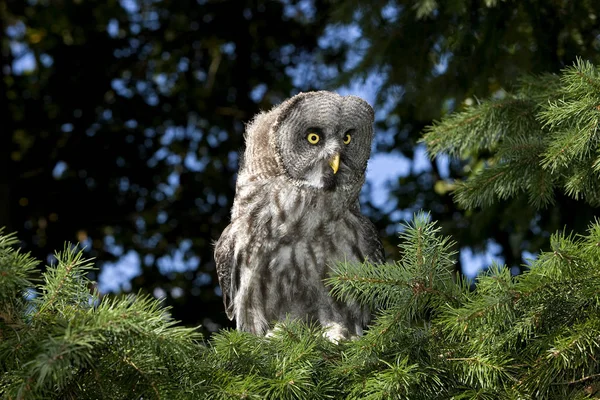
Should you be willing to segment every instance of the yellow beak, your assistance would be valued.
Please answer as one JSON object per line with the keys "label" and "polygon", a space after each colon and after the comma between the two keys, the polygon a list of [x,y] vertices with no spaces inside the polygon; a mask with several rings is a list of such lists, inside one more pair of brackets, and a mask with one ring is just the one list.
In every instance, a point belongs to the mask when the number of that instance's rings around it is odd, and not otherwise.
{"label": "yellow beak", "polygon": [[340,157],[339,153],[337,153],[329,160],[329,164],[333,170],[334,174],[336,174],[339,168]]}

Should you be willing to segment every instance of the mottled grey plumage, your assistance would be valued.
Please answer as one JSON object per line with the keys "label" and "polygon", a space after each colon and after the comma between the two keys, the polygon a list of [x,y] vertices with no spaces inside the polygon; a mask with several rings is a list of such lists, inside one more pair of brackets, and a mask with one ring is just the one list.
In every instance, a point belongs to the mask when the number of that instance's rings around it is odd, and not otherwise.
{"label": "mottled grey plumage", "polygon": [[[328,275],[331,266],[340,261],[369,261],[381,264],[384,260],[383,249],[373,224],[360,213],[358,198],[363,183],[373,135],[373,109],[363,100],[354,96],[341,96],[332,92],[319,91],[298,94],[268,112],[258,114],[247,127],[245,152],[238,176],[230,223],[216,244],[215,259],[227,315],[231,319],[235,318],[238,329],[264,335],[272,323],[290,317],[317,321],[330,328],[330,338],[336,339],[362,334],[363,325],[369,321],[369,312],[356,304],[344,304],[333,299],[323,281]],[[315,140],[311,133],[316,133],[320,139],[315,145],[307,139]],[[335,154],[339,154],[339,170],[334,166]]]}

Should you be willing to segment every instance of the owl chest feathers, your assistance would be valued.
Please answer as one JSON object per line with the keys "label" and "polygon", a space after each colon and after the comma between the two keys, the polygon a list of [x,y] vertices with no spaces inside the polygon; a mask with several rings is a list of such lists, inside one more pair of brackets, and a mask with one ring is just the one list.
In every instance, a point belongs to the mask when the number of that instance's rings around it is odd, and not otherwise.
{"label": "owl chest feathers", "polygon": [[[241,199],[248,199],[243,208],[245,213],[237,213],[235,205],[232,218],[241,224],[250,237],[249,243],[253,248],[258,245],[263,248],[264,254],[268,256],[268,260],[255,256],[248,260],[252,263],[271,263],[271,269],[285,268],[290,264],[309,264],[311,268],[322,271],[327,263],[346,260],[358,261],[364,254],[361,248],[360,221],[350,210],[350,194],[336,191],[327,192],[316,190],[309,190],[273,180],[268,183],[249,184],[238,188]],[[253,251],[241,247],[237,250],[244,252]]]}
{"label": "owl chest feathers", "polygon": [[[238,293],[233,301],[237,322],[254,332],[262,332],[272,320],[280,320],[288,316],[326,320],[332,319],[339,311],[323,282],[332,266],[337,262],[364,260],[367,249],[361,230],[361,220],[349,209],[344,193],[305,190],[273,179],[268,183],[258,183],[238,186],[239,201],[244,201],[244,214],[234,205],[232,220],[243,239],[238,237],[234,250],[235,270],[239,272],[232,279]],[[349,315],[359,314],[359,309],[343,312]]]}

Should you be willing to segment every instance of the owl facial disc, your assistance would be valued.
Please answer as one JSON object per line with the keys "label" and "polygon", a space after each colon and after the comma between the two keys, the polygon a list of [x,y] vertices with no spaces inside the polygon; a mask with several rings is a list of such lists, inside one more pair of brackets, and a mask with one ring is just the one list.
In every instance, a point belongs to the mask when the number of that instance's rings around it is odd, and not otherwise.
{"label": "owl facial disc", "polygon": [[276,116],[275,125],[265,132],[271,134],[270,139],[277,156],[277,161],[285,175],[297,186],[319,190],[352,193],[358,192],[364,181],[364,175],[369,157],[373,132],[374,113],[371,107],[363,100],[354,96],[343,96],[328,92],[309,92],[293,98],[281,106]]}

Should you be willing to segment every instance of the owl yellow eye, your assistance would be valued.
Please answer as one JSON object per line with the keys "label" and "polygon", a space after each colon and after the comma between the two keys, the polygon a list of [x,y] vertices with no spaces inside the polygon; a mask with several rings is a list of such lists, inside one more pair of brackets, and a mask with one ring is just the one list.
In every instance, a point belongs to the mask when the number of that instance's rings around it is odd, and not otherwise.
{"label": "owl yellow eye", "polygon": [[307,137],[308,142],[313,145],[318,143],[320,139],[319,135],[315,133],[309,133]]}
{"label": "owl yellow eye", "polygon": [[350,134],[346,134],[343,141],[344,144],[349,144],[351,141],[351,136]]}

